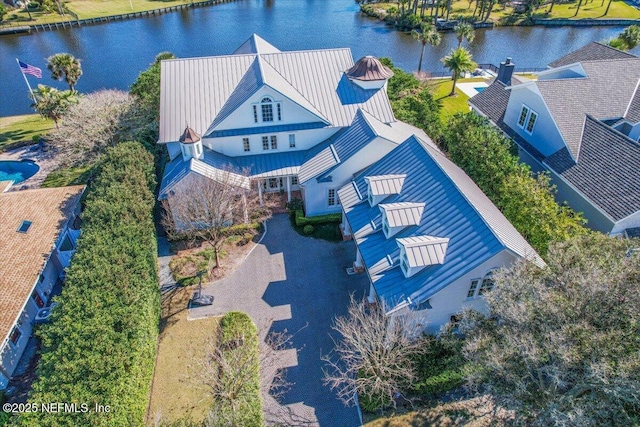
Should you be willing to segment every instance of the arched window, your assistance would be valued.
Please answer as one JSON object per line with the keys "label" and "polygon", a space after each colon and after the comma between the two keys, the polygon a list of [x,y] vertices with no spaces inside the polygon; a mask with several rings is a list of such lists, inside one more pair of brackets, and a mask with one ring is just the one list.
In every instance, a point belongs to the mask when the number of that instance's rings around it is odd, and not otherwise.
{"label": "arched window", "polygon": [[265,122],[270,122],[274,121],[273,110],[273,103],[272,99],[268,97],[264,97],[261,101],[261,105],[262,121]]}
{"label": "arched window", "polygon": [[486,274],[482,280],[480,288],[478,292],[478,296],[480,296],[492,290],[494,286],[493,271],[491,271]]}

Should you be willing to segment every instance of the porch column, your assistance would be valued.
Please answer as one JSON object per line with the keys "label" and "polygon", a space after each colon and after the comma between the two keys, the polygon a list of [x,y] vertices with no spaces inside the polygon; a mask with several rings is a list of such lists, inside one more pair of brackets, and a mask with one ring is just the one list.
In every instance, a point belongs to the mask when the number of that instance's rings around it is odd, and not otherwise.
{"label": "porch column", "polygon": [[291,202],[291,176],[287,176],[286,183],[287,181],[287,192],[288,202]]}
{"label": "porch column", "polygon": [[259,199],[260,206],[263,206],[263,202],[262,187],[262,180],[260,179],[258,179],[258,183]]}

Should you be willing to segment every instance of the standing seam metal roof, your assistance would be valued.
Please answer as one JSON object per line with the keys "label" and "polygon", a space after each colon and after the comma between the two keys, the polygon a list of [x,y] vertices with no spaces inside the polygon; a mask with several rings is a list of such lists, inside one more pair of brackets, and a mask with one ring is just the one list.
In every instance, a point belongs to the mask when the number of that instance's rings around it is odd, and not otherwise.
{"label": "standing seam metal roof", "polygon": [[[509,249],[518,255],[531,257],[540,265],[544,264],[532,248],[466,174],[437,151],[415,138],[410,138],[379,161],[356,176],[353,182],[338,190],[342,205],[373,284],[379,297],[390,307],[409,297],[416,301],[424,301],[457,279],[504,249]],[[445,263],[429,266],[409,278],[405,278],[397,264],[399,249],[395,239],[386,239],[380,228],[381,215],[378,207],[371,207],[366,200],[367,188],[365,177],[370,176],[407,174],[401,193],[387,197],[380,203],[425,202],[425,207],[420,224],[403,230],[395,237],[435,236],[449,239]]]}

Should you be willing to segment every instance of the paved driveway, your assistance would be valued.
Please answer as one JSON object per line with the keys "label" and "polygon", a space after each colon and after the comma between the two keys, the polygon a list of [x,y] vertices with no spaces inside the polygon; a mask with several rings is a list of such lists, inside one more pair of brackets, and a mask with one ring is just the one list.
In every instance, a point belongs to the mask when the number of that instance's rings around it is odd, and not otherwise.
{"label": "paved driveway", "polygon": [[358,413],[354,407],[346,407],[336,398],[334,393],[322,384],[322,367],[321,356],[332,350],[331,327],[333,316],[345,314],[351,292],[362,298],[367,288],[366,275],[347,276],[345,268],[352,264],[355,254],[354,242],[331,243],[301,236],[292,229],[287,215],[281,213],[268,221],[266,235],[231,276],[207,286],[205,292],[214,295],[214,305],[207,307],[197,308],[190,311],[191,318],[223,314],[231,310],[241,310],[251,315],[261,332],[262,339],[271,331],[287,330],[292,336],[292,349],[281,351],[277,358],[278,366],[266,367],[262,375],[266,380],[277,368],[286,368],[286,379],[294,385],[280,399],[280,405],[267,393],[264,397],[267,421],[287,425],[351,427],[359,425]]}

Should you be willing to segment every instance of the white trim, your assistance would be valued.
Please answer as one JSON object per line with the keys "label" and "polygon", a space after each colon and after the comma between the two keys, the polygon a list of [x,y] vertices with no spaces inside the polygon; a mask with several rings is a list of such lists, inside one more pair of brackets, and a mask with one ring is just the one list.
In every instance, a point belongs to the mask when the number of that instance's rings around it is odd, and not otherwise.
{"label": "white trim", "polygon": [[[516,122],[516,125],[520,128],[524,130],[530,113],[532,109],[525,104],[523,102],[522,105],[519,111]],[[526,112],[522,121],[521,125],[520,122],[522,118],[522,113],[526,108]]]}
{"label": "white trim", "polygon": [[[526,125],[524,126],[524,130],[527,134],[532,135],[535,128],[536,123],[539,116],[539,115],[536,111],[532,110],[530,110],[526,121]],[[532,115],[535,115],[535,118],[533,122],[533,127],[532,125],[531,130],[528,129],[531,122]]]}

